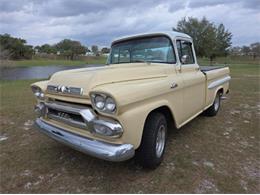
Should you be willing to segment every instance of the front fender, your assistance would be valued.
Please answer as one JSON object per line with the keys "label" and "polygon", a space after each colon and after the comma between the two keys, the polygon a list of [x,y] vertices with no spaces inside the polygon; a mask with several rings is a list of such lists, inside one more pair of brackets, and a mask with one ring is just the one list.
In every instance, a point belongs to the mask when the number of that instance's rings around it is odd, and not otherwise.
{"label": "front fender", "polygon": [[42,91],[46,91],[48,82],[50,81],[48,80],[44,81],[42,81],[36,82],[31,84],[31,86],[36,86],[42,89]]}
{"label": "front fender", "polygon": [[[129,143],[133,145],[136,150],[139,146],[141,142],[144,126],[146,120],[148,115],[154,110],[158,108],[164,106],[168,106],[166,107],[170,108],[170,106],[167,100],[157,99],[159,100],[151,100],[148,102],[141,102],[134,105],[128,108],[127,111],[123,112],[122,114],[118,116],[118,120],[119,120],[124,129],[124,132],[122,137],[122,141],[125,143]],[[174,116],[174,112],[175,111],[171,110],[172,112],[173,118],[175,118]]]}
{"label": "front fender", "polygon": [[115,115],[109,116],[119,121],[123,127],[124,131],[121,139],[123,143],[128,143],[134,145],[135,150],[139,147],[142,137],[143,130],[146,119],[149,113],[154,110],[158,108],[163,106],[167,106],[171,111],[175,121],[176,127],[178,128],[183,119],[182,112],[182,103],[183,99],[182,95],[181,88],[174,89],[174,90],[169,87],[169,78],[158,78],[154,79],[148,79],[136,81],[117,83],[100,86],[92,90],[107,93],[113,95],[117,103],[118,109],[117,113]]}

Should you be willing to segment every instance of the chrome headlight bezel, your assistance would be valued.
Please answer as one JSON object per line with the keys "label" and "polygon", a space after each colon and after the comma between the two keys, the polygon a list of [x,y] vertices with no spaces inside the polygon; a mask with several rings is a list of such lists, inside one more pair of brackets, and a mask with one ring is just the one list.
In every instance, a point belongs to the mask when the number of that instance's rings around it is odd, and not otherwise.
{"label": "chrome headlight bezel", "polygon": [[37,98],[41,100],[44,100],[45,95],[44,94],[44,93],[40,87],[34,85],[32,86],[31,87],[33,93],[36,97]]}
{"label": "chrome headlight bezel", "polygon": [[111,114],[115,114],[117,110],[117,105],[115,99],[110,95],[105,93],[99,92],[91,92],[90,94],[92,105],[97,111],[104,113]]}

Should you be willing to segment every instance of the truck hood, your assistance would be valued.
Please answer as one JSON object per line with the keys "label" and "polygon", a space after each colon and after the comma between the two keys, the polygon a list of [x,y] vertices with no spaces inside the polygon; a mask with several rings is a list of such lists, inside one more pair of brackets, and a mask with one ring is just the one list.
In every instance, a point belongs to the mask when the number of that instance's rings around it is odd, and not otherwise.
{"label": "truck hood", "polygon": [[83,95],[88,96],[89,92],[97,86],[114,83],[146,79],[157,78],[166,76],[166,72],[165,65],[159,64],[136,63],[134,64],[123,64],[104,66],[85,68],[76,69],[57,72],[57,73],[53,74],[47,85],[62,85],[70,87],[78,87],[83,88]]}

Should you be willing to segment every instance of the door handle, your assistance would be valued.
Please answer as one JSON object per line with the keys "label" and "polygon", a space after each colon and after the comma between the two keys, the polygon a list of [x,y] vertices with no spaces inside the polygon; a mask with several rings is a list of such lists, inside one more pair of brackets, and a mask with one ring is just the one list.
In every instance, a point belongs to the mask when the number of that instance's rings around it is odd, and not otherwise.
{"label": "door handle", "polygon": [[170,88],[173,89],[179,86],[178,85],[177,83],[176,83],[172,83]]}

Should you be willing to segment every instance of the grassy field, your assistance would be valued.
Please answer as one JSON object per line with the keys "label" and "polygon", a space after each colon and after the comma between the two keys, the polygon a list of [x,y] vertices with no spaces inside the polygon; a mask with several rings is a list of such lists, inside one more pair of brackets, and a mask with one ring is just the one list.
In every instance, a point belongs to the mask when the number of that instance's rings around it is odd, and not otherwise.
{"label": "grassy field", "polygon": [[[225,64],[229,65],[236,64],[234,65],[240,64],[245,65],[249,65],[253,64],[258,65],[260,64],[260,57],[258,57],[254,59],[253,58],[252,56],[228,56],[226,57],[218,57],[213,60],[212,64]],[[202,65],[207,65],[211,64],[210,60],[207,58],[199,58],[198,61],[199,64]]]}
{"label": "grassy field", "polygon": [[62,60],[56,59],[58,60],[52,59],[43,59],[43,58],[28,60],[19,60],[13,61],[15,60],[4,61],[0,61],[0,67],[23,67],[42,66],[58,65],[71,66],[76,65],[95,64],[105,64],[106,60],[106,57],[85,57],[84,60]]}
{"label": "grassy field", "polygon": [[0,193],[7,193],[260,193],[260,144],[259,121],[260,113],[259,64],[235,64],[230,65],[232,78],[229,93],[227,100],[223,101],[221,109],[216,117],[199,116],[178,131],[170,131],[164,160],[161,166],[152,171],[143,169],[137,165],[134,160],[120,163],[112,163],[93,158],[76,151],[54,141],[38,132],[33,125],[34,115],[33,111],[34,99],[29,87],[33,80],[21,81],[0,81],[1,102],[0,109]]}

